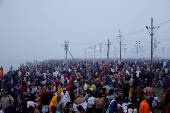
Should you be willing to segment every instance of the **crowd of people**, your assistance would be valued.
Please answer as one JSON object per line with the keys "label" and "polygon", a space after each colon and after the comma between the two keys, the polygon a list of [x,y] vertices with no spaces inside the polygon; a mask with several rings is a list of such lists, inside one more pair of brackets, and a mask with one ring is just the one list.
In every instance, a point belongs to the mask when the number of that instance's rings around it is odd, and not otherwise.
{"label": "crowd of people", "polygon": [[[137,60],[128,59],[122,62],[111,60],[110,61],[104,60],[82,60],[79,59],[75,60],[51,60],[40,62],[27,62],[26,65],[22,65],[16,70],[11,70],[5,74],[3,76],[0,80],[0,90],[1,88],[0,97],[0,113],[133,113],[145,113],[154,112],[153,109],[162,109],[162,113],[170,113],[170,61],[167,60],[155,61],[153,66],[150,65],[150,60],[139,59]],[[154,92],[153,87],[157,88],[159,87],[164,88],[165,94],[163,100],[160,100]]]}

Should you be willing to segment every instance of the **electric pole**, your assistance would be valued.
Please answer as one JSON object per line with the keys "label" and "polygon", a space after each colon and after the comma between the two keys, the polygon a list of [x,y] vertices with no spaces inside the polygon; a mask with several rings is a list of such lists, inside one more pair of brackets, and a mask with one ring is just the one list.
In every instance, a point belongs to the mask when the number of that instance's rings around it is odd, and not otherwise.
{"label": "electric pole", "polygon": [[140,41],[136,41],[136,52],[134,53],[137,53],[137,57],[138,59],[139,48],[142,48],[138,45],[140,45]]}
{"label": "electric pole", "polygon": [[110,43],[108,38],[108,42],[107,46],[108,46],[107,56],[108,62],[109,60],[109,48],[111,44],[111,41]]}
{"label": "electric pole", "polygon": [[95,60],[95,55],[96,47],[98,46],[95,45],[91,48],[93,48],[94,54],[94,58]]}
{"label": "electric pole", "polygon": [[90,45],[89,49],[91,52],[91,60],[92,58],[92,51],[93,47],[91,46]]}
{"label": "electric pole", "polygon": [[84,59],[86,59],[87,53],[86,49],[85,51],[84,49]]}
{"label": "electric pole", "polygon": [[101,58],[102,47],[103,43],[98,43],[100,48],[100,60]]}
{"label": "electric pole", "polygon": [[67,50],[74,61],[75,61],[75,60],[72,55],[68,48],[69,42],[66,42],[65,40],[65,45],[60,45],[65,48],[64,49],[66,52],[66,63],[67,61]]}
{"label": "electric pole", "polygon": [[143,54],[145,51],[142,46],[140,51],[141,53],[141,57],[143,57]]}
{"label": "electric pole", "polygon": [[67,43],[65,39],[65,44],[60,46],[64,47],[65,53],[66,51],[66,56],[65,60],[67,61],[67,55],[69,43],[68,41]]}
{"label": "electric pole", "polygon": [[[153,18],[151,18],[151,27],[147,27],[146,25],[146,28],[150,34],[151,36],[151,64],[153,67],[153,36],[155,32],[157,31],[160,26],[157,27],[157,29],[153,34],[153,29],[155,29],[155,27],[153,27]],[[151,29],[151,32],[148,30]]]}
{"label": "electric pole", "polygon": [[67,54],[69,42],[66,42],[65,40],[65,44],[66,56],[66,61],[67,59]]}
{"label": "electric pole", "polygon": [[123,40],[120,38],[124,37],[121,35],[120,29],[119,32],[119,36],[117,36],[121,39],[120,40],[119,42],[117,38],[116,38],[119,43],[120,47],[120,63],[121,61],[121,45],[124,39]]}

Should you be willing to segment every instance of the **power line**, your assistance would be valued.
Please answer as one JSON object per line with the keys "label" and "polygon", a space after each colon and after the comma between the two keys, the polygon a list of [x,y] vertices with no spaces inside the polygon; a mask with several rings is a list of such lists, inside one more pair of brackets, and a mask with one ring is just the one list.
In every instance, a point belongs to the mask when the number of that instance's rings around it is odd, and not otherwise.
{"label": "power line", "polygon": [[[129,33],[123,35],[126,36],[138,33],[146,31],[146,29],[140,29],[142,30],[139,30]],[[163,22],[162,22],[156,25],[153,26],[161,26],[166,25],[170,23],[170,20],[168,20]]]}

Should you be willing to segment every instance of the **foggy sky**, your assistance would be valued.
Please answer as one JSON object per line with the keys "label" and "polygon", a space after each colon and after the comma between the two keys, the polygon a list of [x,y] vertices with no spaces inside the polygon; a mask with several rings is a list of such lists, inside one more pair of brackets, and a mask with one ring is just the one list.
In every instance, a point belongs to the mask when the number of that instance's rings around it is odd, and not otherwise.
{"label": "foggy sky", "polygon": [[[150,57],[150,36],[147,30],[138,33],[127,35],[127,34],[141,30],[147,28],[144,26],[150,26],[151,16],[154,20],[154,25],[157,25],[170,19],[170,0],[0,0],[0,39],[1,43],[0,46],[1,50],[0,61],[0,66],[3,66],[5,71],[9,70],[9,66],[12,65],[16,69],[20,63],[24,63],[27,61],[32,61],[36,60],[41,61],[47,59],[60,59],[64,58],[64,52],[63,47],[61,47],[65,40],[69,41],[69,49],[75,58],[84,58],[83,50],[87,49],[89,46],[96,45],[100,42],[104,43],[103,49],[107,49],[106,48],[105,44],[109,38],[112,44],[111,47],[111,51],[114,46],[120,47],[116,39],[119,34],[119,29],[121,30],[121,34],[125,37],[123,44],[127,44],[126,45],[127,50],[126,55],[122,55],[122,57],[132,57],[130,52],[135,46],[137,41],[141,41],[141,45],[145,50],[144,57]],[[170,24],[165,24],[160,27],[156,33],[157,41],[162,41],[158,46],[159,52],[163,47],[167,48],[169,47],[170,37],[169,33],[170,29]],[[164,55],[160,51],[159,56],[166,56],[168,55],[165,52]],[[99,51],[96,55],[99,59]],[[67,58],[72,58],[69,54]],[[103,58],[107,58],[105,57],[103,52]],[[113,57],[112,52],[110,57]],[[136,54],[133,55],[136,57]]]}

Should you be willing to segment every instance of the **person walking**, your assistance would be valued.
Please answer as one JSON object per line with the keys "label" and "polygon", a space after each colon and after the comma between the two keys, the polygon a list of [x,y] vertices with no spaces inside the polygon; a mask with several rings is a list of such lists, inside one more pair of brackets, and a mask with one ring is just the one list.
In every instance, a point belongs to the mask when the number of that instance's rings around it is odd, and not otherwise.
{"label": "person walking", "polygon": [[57,97],[57,101],[55,107],[56,105],[57,111],[59,111],[61,113],[65,112],[64,111],[65,106],[63,101],[61,99],[61,95],[60,93]]}
{"label": "person walking", "polygon": [[0,100],[2,110],[5,110],[7,106],[13,103],[14,101],[13,97],[10,95],[9,96],[7,91],[3,91],[2,95],[4,96],[1,98],[1,102]]}
{"label": "person walking", "polygon": [[139,113],[149,113],[149,105],[150,97],[149,96],[145,97],[145,98],[140,104],[139,109]]}

